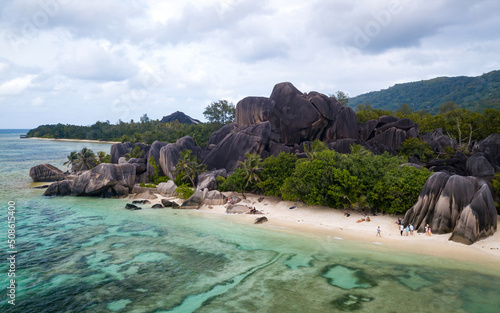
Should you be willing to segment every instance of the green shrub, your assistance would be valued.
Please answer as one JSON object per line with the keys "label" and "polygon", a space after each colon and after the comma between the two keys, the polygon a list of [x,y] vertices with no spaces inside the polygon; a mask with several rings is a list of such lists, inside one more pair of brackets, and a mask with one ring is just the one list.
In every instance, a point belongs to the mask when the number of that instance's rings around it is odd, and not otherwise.
{"label": "green shrub", "polygon": [[158,186],[155,184],[148,183],[150,184],[143,183],[140,183],[140,187],[151,188],[155,188]]}
{"label": "green shrub", "polygon": [[256,185],[263,190],[265,195],[270,196],[281,196],[281,189],[283,185],[286,178],[291,176],[294,171],[297,160],[297,156],[293,154],[289,154],[282,151],[277,157],[273,156],[268,157],[262,162],[263,168],[261,175],[261,181]]}
{"label": "green shrub", "polygon": [[375,185],[372,197],[375,207],[383,211],[391,214],[396,213],[404,213],[416,203],[419,195],[425,183],[432,173],[425,168],[417,169],[411,166],[404,166],[401,168],[394,169],[386,173],[382,179]]}
{"label": "green shrub", "polygon": [[283,199],[288,200],[298,200],[303,201],[309,205],[327,205],[334,208],[338,208],[351,205],[358,201],[359,180],[346,170],[337,168],[334,158],[337,153],[327,150],[318,153],[316,159],[310,161],[298,162],[292,175],[286,178],[281,191]]}
{"label": "green shrub", "polygon": [[[243,190],[246,183],[245,176],[245,171],[241,168],[237,168],[233,173],[225,179],[223,183],[218,186],[219,191],[246,191],[244,190]],[[254,186],[250,183],[245,190],[250,190]]]}
{"label": "green shrub", "polygon": [[175,191],[178,196],[179,197],[185,200],[192,196],[194,193],[194,189],[185,184],[181,185],[175,190]]}

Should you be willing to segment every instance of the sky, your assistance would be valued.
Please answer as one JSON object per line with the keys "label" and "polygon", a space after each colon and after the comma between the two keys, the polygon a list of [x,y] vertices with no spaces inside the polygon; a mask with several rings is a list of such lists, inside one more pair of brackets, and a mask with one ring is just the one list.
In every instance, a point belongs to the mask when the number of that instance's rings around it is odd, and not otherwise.
{"label": "sky", "polygon": [[477,76],[500,68],[500,0],[388,0],[317,0],[313,1],[283,0],[187,0],[183,1],[137,0],[0,0],[0,128],[32,128],[44,124],[62,124],[90,125],[98,121],[138,120],[145,113],[152,119],[159,119],[176,111],[181,111],[204,122],[203,110],[212,102],[225,99],[235,104],[246,96],[269,96],[275,84],[287,81],[293,83],[301,92],[317,91],[329,95],[341,90],[352,96],[387,88],[395,84],[444,76]]}

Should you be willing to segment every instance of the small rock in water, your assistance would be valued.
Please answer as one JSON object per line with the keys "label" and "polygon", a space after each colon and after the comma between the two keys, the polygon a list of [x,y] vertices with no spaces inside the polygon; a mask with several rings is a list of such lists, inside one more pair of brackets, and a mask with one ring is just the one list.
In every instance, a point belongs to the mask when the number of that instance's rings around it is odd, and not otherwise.
{"label": "small rock in water", "polygon": [[137,206],[133,204],[127,203],[125,207],[126,209],[133,210],[141,210],[142,208]]}
{"label": "small rock in water", "polygon": [[155,209],[163,208],[163,205],[158,203],[159,204],[155,204],[151,207]]}

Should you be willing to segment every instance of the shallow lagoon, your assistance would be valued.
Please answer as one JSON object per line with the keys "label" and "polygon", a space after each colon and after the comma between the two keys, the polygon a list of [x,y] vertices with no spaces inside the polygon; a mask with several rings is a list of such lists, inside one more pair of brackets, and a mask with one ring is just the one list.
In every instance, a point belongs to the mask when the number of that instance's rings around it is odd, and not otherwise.
{"label": "shallow lagoon", "polygon": [[[60,167],[68,151],[75,150],[76,143],[29,140],[24,141],[4,134],[0,142],[2,167],[0,171],[2,212],[6,211],[7,201],[16,200],[17,242],[16,306],[7,305],[5,293],[0,308],[1,312],[335,312],[349,311],[362,312],[497,312],[500,305],[500,274],[477,264],[400,252],[382,246],[318,236],[294,233],[290,230],[273,228],[263,225],[243,225],[221,215],[168,209],[132,211],[124,210],[124,200],[85,198],[43,198],[39,189],[32,189],[27,172],[32,165],[48,161]],[[24,158],[16,143],[28,146],[29,155]],[[7,224],[1,223],[0,234],[7,234]],[[7,286],[7,276],[2,274],[1,285]],[[2,263],[1,273],[6,273],[8,263]],[[4,167],[6,158],[10,158],[8,167]],[[110,145],[97,146],[109,150]]]}

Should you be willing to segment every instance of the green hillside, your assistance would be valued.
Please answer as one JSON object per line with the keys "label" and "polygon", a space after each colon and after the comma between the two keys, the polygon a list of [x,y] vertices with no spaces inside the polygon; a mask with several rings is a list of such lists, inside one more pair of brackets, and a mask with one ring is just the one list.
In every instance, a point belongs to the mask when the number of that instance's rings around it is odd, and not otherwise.
{"label": "green hillside", "polygon": [[412,110],[425,110],[430,113],[434,114],[438,113],[441,105],[452,100],[457,104],[459,108],[464,108],[476,112],[481,112],[487,108],[500,109],[500,71],[496,70],[477,77],[468,77],[464,76],[454,77],[440,77],[429,80],[399,84],[383,90],[366,93],[349,99],[349,105],[354,108],[359,104],[364,104],[369,103],[374,109],[383,109],[395,111],[399,109],[403,103],[407,103]]}

